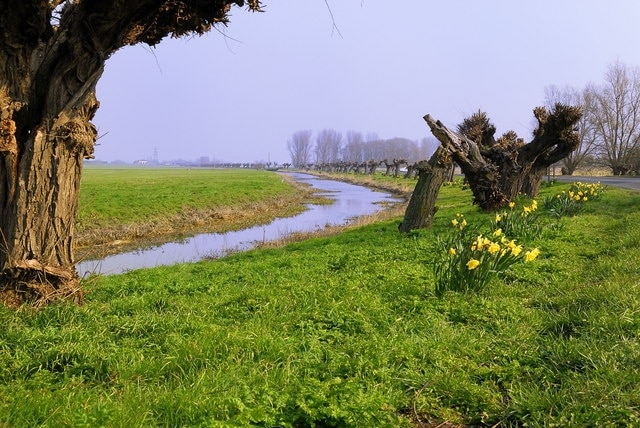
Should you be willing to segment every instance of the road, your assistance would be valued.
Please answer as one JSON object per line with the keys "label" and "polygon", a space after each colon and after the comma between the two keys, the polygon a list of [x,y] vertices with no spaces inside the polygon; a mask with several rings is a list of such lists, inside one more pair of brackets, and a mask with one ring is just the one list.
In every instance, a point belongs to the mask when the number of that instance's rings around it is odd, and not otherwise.
{"label": "road", "polygon": [[640,177],[618,176],[569,176],[566,175],[554,177],[559,181],[570,182],[580,181],[581,182],[599,182],[604,185],[612,186],[640,191]]}

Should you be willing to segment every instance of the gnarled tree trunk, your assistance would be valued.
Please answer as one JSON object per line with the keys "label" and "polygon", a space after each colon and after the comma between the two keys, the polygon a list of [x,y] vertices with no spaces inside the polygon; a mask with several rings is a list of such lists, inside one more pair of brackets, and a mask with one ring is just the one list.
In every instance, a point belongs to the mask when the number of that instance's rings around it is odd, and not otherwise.
{"label": "gnarled tree trunk", "polygon": [[[0,287],[4,290],[4,301],[45,300],[71,294],[79,298],[78,278],[73,265],[73,237],[83,159],[92,155],[97,131],[90,121],[98,106],[95,96],[95,85],[102,72],[104,59],[91,50],[83,49],[82,44],[87,41],[73,36],[68,32],[59,31],[46,43],[39,39],[23,39],[24,34],[5,34],[16,38],[0,44],[0,166]],[[26,26],[36,32],[40,20],[47,16],[22,16]]]}
{"label": "gnarled tree trunk", "polygon": [[520,193],[533,197],[537,196],[544,174],[548,167],[562,159],[578,147],[579,139],[575,126],[581,115],[580,108],[557,104],[552,112],[548,113],[544,107],[534,108],[534,115],[538,121],[538,126],[534,132],[534,139],[526,145],[511,131],[496,141],[492,139],[495,127],[489,126],[482,132],[475,132],[475,140],[450,130],[441,123],[428,115],[424,116],[433,134],[461,168],[474,195],[474,202],[486,211],[496,210],[503,207]]}
{"label": "gnarled tree trunk", "polygon": [[418,180],[409,202],[402,222],[399,226],[399,230],[403,232],[430,227],[437,211],[436,202],[439,191],[442,185],[448,178],[452,163],[451,159],[447,151],[441,145],[432,156],[429,161],[422,161],[418,163],[416,167],[418,171]]}

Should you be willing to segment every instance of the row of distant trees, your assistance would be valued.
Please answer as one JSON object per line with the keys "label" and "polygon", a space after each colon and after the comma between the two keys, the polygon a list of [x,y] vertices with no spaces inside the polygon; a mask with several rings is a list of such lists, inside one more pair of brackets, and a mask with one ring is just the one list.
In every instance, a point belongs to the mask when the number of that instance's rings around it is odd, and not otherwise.
{"label": "row of distant trees", "polygon": [[640,174],[640,68],[629,66],[619,61],[609,66],[601,84],[589,84],[581,90],[570,86],[559,88],[555,86],[548,87],[545,91],[546,102],[549,107],[557,103],[582,106],[583,115],[577,125],[580,141],[580,146],[563,160],[563,173],[572,174],[579,168],[600,167],[609,168],[614,175]]}
{"label": "row of distant trees", "polygon": [[348,131],[345,136],[333,129],[325,129],[320,131],[314,136],[311,130],[303,130],[295,132],[292,136],[287,145],[292,165],[297,168],[307,168],[311,164],[317,165],[362,164],[373,160],[380,162],[386,160],[390,162],[394,159],[401,159],[410,164],[429,157],[434,150],[438,142],[433,139],[425,138],[420,142],[402,138],[381,139],[371,133],[365,137],[362,133],[354,131]]}

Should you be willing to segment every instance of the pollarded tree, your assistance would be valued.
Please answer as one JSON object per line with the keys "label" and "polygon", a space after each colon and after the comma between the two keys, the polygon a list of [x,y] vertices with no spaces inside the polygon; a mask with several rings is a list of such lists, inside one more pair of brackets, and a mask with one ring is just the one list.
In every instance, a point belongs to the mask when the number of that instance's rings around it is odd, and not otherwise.
{"label": "pollarded tree", "polygon": [[[0,0],[0,289],[5,297],[44,299],[78,292],[78,278],[74,268],[73,237],[83,159],[91,158],[96,138],[96,129],[91,120],[99,105],[95,95],[96,83],[102,74],[106,60],[121,47],[143,43],[153,47],[167,36],[177,37],[194,34],[204,34],[217,24],[226,24],[232,5],[244,6],[244,0]],[[247,0],[248,10],[260,11],[260,0]]]}
{"label": "pollarded tree", "polygon": [[398,226],[401,232],[430,227],[437,210],[435,201],[452,161],[458,164],[465,176],[474,195],[474,203],[486,211],[496,210],[503,207],[521,192],[533,196],[537,195],[545,169],[576,149],[580,143],[574,126],[581,116],[580,108],[557,104],[551,113],[541,106],[533,110],[538,123],[532,142],[526,144],[511,130],[497,140],[493,139],[496,128],[481,110],[463,121],[458,127],[458,132],[454,132],[429,115],[423,116],[433,134],[442,143],[428,162],[420,162],[418,181],[406,210],[403,222]]}
{"label": "pollarded tree", "polygon": [[440,122],[427,115],[423,117],[430,127],[433,134],[450,154],[453,161],[460,166],[474,195],[474,202],[484,210],[500,209],[520,193],[536,197],[545,172],[550,165],[561,160],[578,147],[579,139],[576,130],[576,124],[581,116],[581,108],[557,103],[551,112],[543,107],[534,108],[534,115],[538,122],[532,141],[526,144],[511,130],[498,139],[494,138],[495,128],[483,112],[477,112],[458,126],[458,132],[451,131]]}

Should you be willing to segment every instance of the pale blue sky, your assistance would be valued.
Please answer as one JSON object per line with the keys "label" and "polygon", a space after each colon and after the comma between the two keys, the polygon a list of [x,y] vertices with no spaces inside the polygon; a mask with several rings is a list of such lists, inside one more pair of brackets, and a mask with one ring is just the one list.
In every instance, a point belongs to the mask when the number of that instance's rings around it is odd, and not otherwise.
{"label": "pale blue sky", "polygon": [[167,39],[154,49],[141,46],[124,48],[109,60],[97,90],[101,106],[94,121],[102,135],[96,150],[96,159],[129,161],[151,158],[157,148],[159,160],[181,159],[194,160],[201,156],[232,162],[269,160],[281,163],[290,159],[285,145],[295,131],[309,129],[316,133],[325,128],[376,134],[381,138],[403,137],[418,141],[430,135],[422,116],[428,113],[452,127],[479,108],[487,112],[500,133],[512,129],[528,141],[533,128],[532,109],[544,103],[544,90],[548,85],[583,87],[589,82],[600,83],[608,66],[617,60],[631,66],[640,66],[640,1],[636,0],[485,0],[419,0],[393,1],[371,0],[327,0],[340,34],[334,28],[325,0],[264,0],[265,13],[253,14],[234,6],[230,24],[203,37],[175,40]]}

